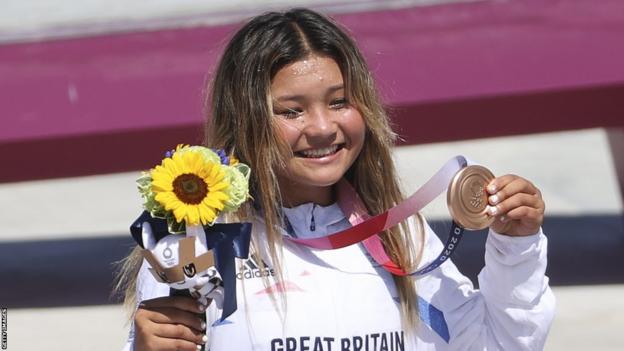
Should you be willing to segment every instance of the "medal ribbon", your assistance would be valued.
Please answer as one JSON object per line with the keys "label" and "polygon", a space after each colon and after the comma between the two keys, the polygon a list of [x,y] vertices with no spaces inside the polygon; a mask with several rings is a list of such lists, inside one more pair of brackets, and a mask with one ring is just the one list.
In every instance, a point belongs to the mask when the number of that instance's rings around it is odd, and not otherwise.
{"label": "medal ribbon", "polygon": [[406,272],[389,258],[378,234],[398,224],[419,211],[439,195],[446,190],[455,174],[469,163],[464,156],[456,156],[450,160],[413,194],[402,202],[383,213],[373,216],[369,215],[365,206],[355,191],[347,181],[343,179],[338,185],[338,204],[353,226],[345,230],[323,237],[307,239],[293,238],[286,238],[287,240],[316,249],[328,250],[341,248],[362,242],[365,248],[377,263],[393,274],[402,276],[409,275],[415,276],[427,273],[438,267],[447,260],[456,248],[465,230],[454,222],[444,248],[437,258],[426,266],[414,272]]}

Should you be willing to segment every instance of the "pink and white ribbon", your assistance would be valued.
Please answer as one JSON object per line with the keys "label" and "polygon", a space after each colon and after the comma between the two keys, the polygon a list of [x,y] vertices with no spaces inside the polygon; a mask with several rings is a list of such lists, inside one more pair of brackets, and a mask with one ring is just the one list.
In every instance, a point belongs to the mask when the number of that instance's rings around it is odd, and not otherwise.
{"label": "pink and white ribbon", "polygon": [[461,238],[464,229],[453,223],[453,227],[443,250],[438,257],[425,267],[413,272],[406,272],[393,262],[388,256],[384,249],[378,234],[400,223],[421,210],[429,203],[447,189],[452,179],[457,172],[468,165],[467,159],[462,156],[456,156],[448,161],[422,186],[408,198],[385,212],[374,216],[369,215],[364,204],[350,184],[344,179],[338,183],[338,203],[341,209],[353,226],[348,229],[322,237],[309,239],[287,238],[287,240],[316,249],[328,250],[341,248],[361,242],[376,262],[395,275],[420,275],[431,271],[446,261],[455,249]]}

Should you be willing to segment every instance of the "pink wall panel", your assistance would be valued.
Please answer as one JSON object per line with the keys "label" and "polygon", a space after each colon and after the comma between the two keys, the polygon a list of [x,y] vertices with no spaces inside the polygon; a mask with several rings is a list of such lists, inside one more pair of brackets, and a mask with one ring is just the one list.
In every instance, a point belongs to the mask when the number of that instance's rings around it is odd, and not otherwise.
{"label": "pink wall panel", "polygon": [[[624,125],[624,1],[602,0],[599,7],[591,0],[568,1],[532,1],[490,1],[338,15],[336,19],[353,33],[367,58],[401,134],[408,144],[587,127]],[[130,33],[84,38],[0,46],[0,104],[2,111],[0,134],[0,161],[4,164],[34,157],[39,161],[1,172],[0,181],[10,181],[122,171],[147,167],[160,157],[162,152],[180,142],[197,142],[201,141],[202,107],[202,89],[224,43],[236,26],[219,26]]]}

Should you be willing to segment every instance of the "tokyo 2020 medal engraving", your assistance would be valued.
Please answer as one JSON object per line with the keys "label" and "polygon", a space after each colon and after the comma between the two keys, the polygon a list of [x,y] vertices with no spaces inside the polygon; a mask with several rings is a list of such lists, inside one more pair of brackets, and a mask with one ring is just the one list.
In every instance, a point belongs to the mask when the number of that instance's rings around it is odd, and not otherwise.
{"label": "tokyo 2020 medal engraving", "polygon": [[478,230],[486,228],[493,222],[494,218],[487,215],[488,196],[486,188],[490,181],[496,177],[486,167],[475,165],[471,165],[462,169],[453,177],[447,191],[447,202],[450,213],[457,224],[468,230]]}

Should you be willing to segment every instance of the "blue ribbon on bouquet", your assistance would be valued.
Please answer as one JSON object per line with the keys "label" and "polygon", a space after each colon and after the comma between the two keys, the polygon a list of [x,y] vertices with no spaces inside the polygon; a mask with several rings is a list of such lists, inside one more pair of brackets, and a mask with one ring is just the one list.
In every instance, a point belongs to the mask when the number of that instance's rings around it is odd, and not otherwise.
{"label": "blue ribbon on bouquet", "polygon": [[[249,255],[249,251],[252,223],[242,222],[244,223],[216,223],[212,225],[203,227],[206,234],[206,241],[208,250],[213,250],[216,268],[220,275],[223,282],[224,294],[223,308],[220,321],[223,321],[237,310],[236,292],[236,281],[235,258],[247,259]],[[133,238],[140,246],[144,248],[142,240],[142,229],[143,223],[148,222],[152,229],[154,235],[157,242],[167,235],[177,235],[169,233],[166,219],[156,218],[152,217],[146,210],[131,224],[130,231]]]}

